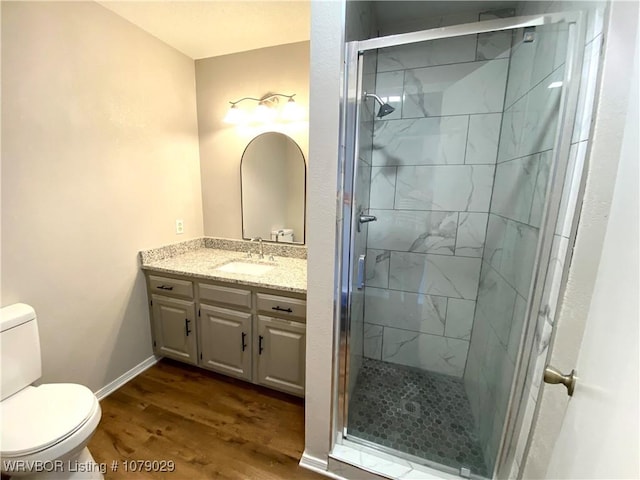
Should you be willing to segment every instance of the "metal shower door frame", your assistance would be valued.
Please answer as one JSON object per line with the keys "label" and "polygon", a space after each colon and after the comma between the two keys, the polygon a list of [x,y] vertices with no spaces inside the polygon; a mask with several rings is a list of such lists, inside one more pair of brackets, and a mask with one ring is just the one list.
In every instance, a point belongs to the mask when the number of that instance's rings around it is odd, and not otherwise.
{"label": "metal shower door frame", "polygon": [[[339,227],[336,234],[336,272],[335,276],[333,384],[330,450],[344,442],[347,432],[349,369],[349,343],[353,261],[350,257],[353,249],[356,217],[354,197],[357,178],[358,126],[362,89],[362,60],[364,52],[390,47],[448,38],[562,23],[569,24],[569,33],[564,78],[552,164],[555,168],[550,173],[546,199],[544,207],[521,343],[517,356],[509,403],[493,476],[507,476],[513,453],[506,448],[523,422],[524,410],[527,398],[525,388],[532,373],[529,368],[538,311],[543,297],[543,289],[547,266],[550,258],[553,236],[547,233],[554,231],[559,213],[560,199],[568,162],[572,131],[575,119],[584,46],[585,29],[582,12],[560,12],[555,13],[491,20],[350,42],[346,44],[344,67],[340,134],[338,212]],[[375,447],[382,452],[395,453],[381,446]]]}

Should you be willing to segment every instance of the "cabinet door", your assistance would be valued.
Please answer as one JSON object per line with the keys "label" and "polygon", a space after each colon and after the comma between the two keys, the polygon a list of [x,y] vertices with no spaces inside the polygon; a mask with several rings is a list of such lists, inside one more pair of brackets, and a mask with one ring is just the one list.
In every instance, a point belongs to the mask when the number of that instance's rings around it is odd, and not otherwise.
{"label": "cabinet door", "polygon": [[152,294],[152,299],[154,331],[154,340],[155,352],[160,355],[169,357],[189,363],[197,364],[197,349],[195,325],[195,311],[194,302],[186,301]]}
{"label": "cabinet door", "polygon": [[256,346],[258,355],[258,383],[283,391],[304,396],[305,369],[305,324],[272,317],[258,316],[258,337]]}
{"label": "cabinet door", "polygon": [[251,343],[252,339],[251,330],[251,314],[222,308],[200,304],[200,325],[201,365],[221,373],[244,379],[251,380]]}

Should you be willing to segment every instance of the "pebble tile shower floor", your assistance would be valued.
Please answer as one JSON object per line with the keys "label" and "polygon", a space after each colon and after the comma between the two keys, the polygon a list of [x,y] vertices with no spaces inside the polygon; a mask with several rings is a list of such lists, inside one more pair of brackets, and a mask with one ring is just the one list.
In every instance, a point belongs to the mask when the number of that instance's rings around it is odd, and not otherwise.
{"label": "pebble tile shower floor", "polygon": [[475,425],[462,380],[458,378],[432,372],[424,371],[371,359],[364,359],[356,383],[349,407],[348,433],[358,438],[458,469],[462,467],[470,468],[472,474],[487,477],[487,470],[475,430]]}

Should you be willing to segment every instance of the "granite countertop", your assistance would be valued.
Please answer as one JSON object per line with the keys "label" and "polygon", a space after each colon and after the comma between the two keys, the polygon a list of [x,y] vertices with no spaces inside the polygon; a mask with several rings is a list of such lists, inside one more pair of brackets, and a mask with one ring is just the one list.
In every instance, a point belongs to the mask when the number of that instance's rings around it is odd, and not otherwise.
{"label": "granite countertop", "polygon": [[[203,242],[202,246],[195,244],[186,249],[174,250],[172,255],[164,255],[165,258],[154,258],[146,252],[141,252],[142,262],[142,269],[151,272],[166,273],[210,280],[214,280],[248,286],[270,288],[286,291],[305,294],[307,289],[307,263],[305,258],[296,258],[274,255],[274,261],[268,260],[270,253],[265,250],[265,258],[260,260],[254,254],[252,258],[247,258],[246,247],[241,251],[206,247]],[[274,265],[273,269],[261,275],[250,275],[220,271],[215,268],[233,261]],[[257,245],[253,244],[252,252],[256,249]]]}

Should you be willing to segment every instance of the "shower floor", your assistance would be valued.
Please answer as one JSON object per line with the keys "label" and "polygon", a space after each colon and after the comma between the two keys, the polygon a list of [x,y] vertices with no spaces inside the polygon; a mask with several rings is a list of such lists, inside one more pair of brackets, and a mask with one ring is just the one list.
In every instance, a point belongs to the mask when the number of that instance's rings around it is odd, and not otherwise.
{"label": "shower floor", "polygon": [[349,407],[348,433],[358,438],[458,469],[463,467],[469,468],[472,474],[487,477],[487,469],[475,430],[475,425],[462,380],[455,377],[365,358],[359,373]]}

